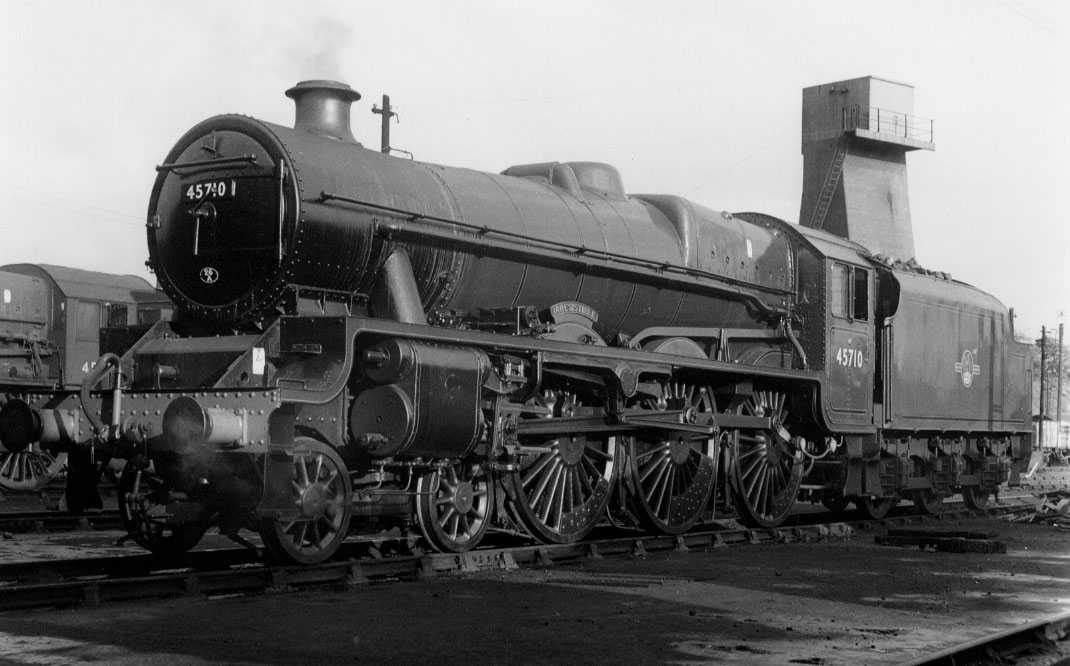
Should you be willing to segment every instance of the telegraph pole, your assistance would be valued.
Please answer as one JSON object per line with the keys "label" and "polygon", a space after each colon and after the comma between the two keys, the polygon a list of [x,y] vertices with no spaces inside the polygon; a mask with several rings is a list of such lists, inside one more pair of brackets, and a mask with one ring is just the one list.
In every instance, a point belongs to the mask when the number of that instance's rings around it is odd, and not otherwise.
{"label": "telegraph pole", "polygon": [[1040,448],[1043,448],[1044,440],[1045,393],[1045,375],[1046,353],[1046,327],[1042,325],[1042,335],[1040,341],[1041,349],[1040,372],[1040,406],[1038,426],[1038,443]]}
{"label": "telegraph pole", "polygon": [[1061,423],[1062,409],[1061,405],[1062,389],[1063,359],[1063,324],[1060,320],[1058,332],[1058,338],[1057,385],[1056,408],[1056,415],[1057,429],[1056,446],[1060,446],[1062,443],[1060,439],[1062,430]]}
{"label": "telegraph pole", "polygon": [[382,116],[381,123],[381,152],[387,154],[391,152],[389,135],[390,123],[390,119],[398,114],[392,110],[389,95],[384,94],[382,97],[382,108],[374,105],[371,112]]}

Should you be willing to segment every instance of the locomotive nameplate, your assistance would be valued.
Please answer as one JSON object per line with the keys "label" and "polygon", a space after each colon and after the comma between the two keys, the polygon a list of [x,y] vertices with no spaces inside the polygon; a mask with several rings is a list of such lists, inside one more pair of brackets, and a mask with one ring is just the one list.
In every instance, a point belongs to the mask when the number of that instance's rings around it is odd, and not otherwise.
{"label": "locomotive nameplate", "polygon": [[183,199],[188,202],[199,202],[213,200],[229,200],[236,197],[237,179],[221,179],[217,178],[198,182],[188,185],[183,192]]}

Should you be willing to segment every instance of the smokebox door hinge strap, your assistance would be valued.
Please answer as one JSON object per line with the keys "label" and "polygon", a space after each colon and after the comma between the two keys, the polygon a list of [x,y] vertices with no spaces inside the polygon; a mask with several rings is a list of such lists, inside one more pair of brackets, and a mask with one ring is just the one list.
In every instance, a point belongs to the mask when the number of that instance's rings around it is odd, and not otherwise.
{"label": "smokebox door hinge strap", "polygon": [[250,166],[254,166],[258,158],[254,155],[250,155],[246,154],[238,157],[222,158],[216,158],[204,160],[198,160],[179,163],[166,163],[155,167],[157,172],[166,172],[175,171],[179,169],[204,167],[219,168],[224,166],[242,168]]}

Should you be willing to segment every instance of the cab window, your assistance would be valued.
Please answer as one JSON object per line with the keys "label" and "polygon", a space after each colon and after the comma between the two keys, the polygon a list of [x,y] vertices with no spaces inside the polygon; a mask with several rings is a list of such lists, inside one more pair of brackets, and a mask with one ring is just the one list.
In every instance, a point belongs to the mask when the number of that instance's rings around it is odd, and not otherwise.
{"label": "cab window", "polygon": [[868,321],[868,271],[857,267],[853,267],[853,318],[857,320]]}
{"label": "cab window", "polygon": [[867,270],[859,267],[833,261],[831,268],[828,303],[831,314],[841,318],[864,321],[868,320],[869,286]]}

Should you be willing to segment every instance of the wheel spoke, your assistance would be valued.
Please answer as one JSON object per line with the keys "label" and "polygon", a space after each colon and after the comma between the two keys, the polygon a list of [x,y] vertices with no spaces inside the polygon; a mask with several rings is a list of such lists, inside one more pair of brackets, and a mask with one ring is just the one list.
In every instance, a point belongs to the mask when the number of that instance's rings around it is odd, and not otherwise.
{"label": "wheel spoke", "polygon": [[663,452],[667,448],[667,444],[658,444],[660,445],[653,446],[642,453],[637,454],[634,459],[638,462],[644,460],[650,457]]}
{"label": "wheel spoke", "polygon": [[749,450],[743,452],[738,455],[738,459],[741,460],[757,455],[763,454],[764,453],[760,447],[756,447]]}
{"label": "wheel spoke", "polygon": [[541,502],[542,509],[539,514],[539,518],[540,522],[547,524],[554,502],[554,500],[559,489],[559,482],[562,472],[562,465],[559,464],[554,467],[550,489],[550,491],[544,502]]}
{"label": "wheel spoke", "polygon": [[[757,505],[757,500],[760,496],[761,490],[764,485],[765,478],[764,469],[759,467],[751,478],[750,482],[747,487],[747,496],[753,500],[752,504]],[[764,460],[759,462],[764,463]]]}
{"label": "wheel spoke", "polygon": [[543,453],[525,472],[523,479],[523,485],[527,486],[540,474],[547,465],[558,459],[556,453]]}
{"label": "wheel spoke", "polygon": [[304,545],[306,537],[308,526],[308,521],[300,521],[300,530],[299,534],[295,535],[294,543],[300,547]]}
{"label": "wheel spoke", "polygon": [[604,462],[608,462],[612,460],[612,457],[607,453],[588,444],[584,449],[584,458],[592,457],[600,460]]}
{"label": "wheel spoke", "polygon": [[562,482],[563,486],[560,503],[561,509],[560,513],[570,512],[574,507],[572,486],[573,482],[572,467],[568,467],[564,471]]}
{"label": "wheel spoke", "polygon": [[537,505],[541,499],[548,485],[561,464],[560,458],[556,458],[548,471],[543,474],[541,481],[535,492],[530,499],[530,503],[533,507]]}
{"label": "wheel spoke", "polygon": [[655,514],[659,516],[667,516],[669,511],[670,500],[672,492],[675,474],[675,470],[670,467],[667,471],[661,482],[662,489],[659,494],[655,509]]}
{"label": "wheel spoke", "polygon": [[652,462],[646,469],[646,470],[640,477],[640,483],[644,482],[652,475],[656,473],[660,476],[661,472],[672,464],[670,460],[667,456]]}
{"label": "wheel spoke", "polygon": [[570,506],[574,508],[583,504],[584,500],[581,478],[581,470],[576,466],[569,468],[570,484]]}
{"label": "wheel spoke", "polygon": [[764,457],[757,457],[754,461],[750,463],[742,473],[742,478],[749,478],[752,476],[752,472],[762,464],[765,462]]}
{"label": "wheel spoke", "polygon": [[581,460],[582,465],[589,473],[588,480],[592,487],[592,493],[594,487],[602,476],[602,471],[597,467],[593,461],[584,456]]}
{"label": "wheel spoke", "polygon": [[[552,524],[557,527],[560,527],[562,523],[562,518],[565,513],[565,496],[569,478],[565,468],[562,468],[559,473],[559,483],[560,487],[557,493],[557,497]],[[570,505],[569,510],[572,510]]]}

